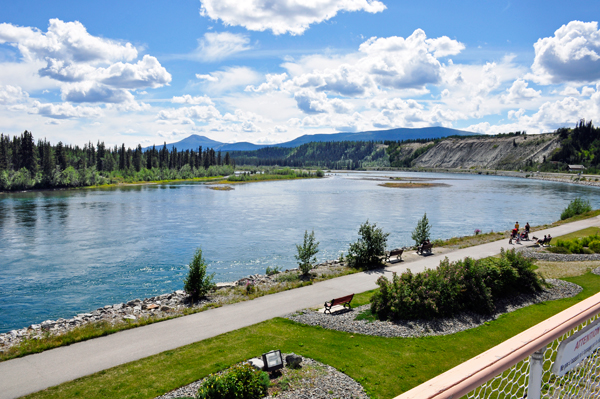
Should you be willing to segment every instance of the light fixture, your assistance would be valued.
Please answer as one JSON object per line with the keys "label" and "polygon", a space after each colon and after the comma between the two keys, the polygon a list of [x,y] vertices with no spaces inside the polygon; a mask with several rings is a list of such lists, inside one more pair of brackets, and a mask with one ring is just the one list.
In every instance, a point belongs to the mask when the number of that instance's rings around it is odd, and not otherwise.
{"label": "light fixture", "polygon": [[268,372],[274,371],[283,368],[283,361],[282,356],[280,350],[274,350],[269,352],[262,355],[262,359],[264,363],[264,370]]}

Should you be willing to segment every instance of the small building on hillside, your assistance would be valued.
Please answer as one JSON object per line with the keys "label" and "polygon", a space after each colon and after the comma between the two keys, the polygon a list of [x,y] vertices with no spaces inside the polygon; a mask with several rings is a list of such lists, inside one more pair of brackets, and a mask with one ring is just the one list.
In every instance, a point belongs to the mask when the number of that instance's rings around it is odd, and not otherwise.
{"label": "small building on hillside", "polygon": [[586,168],[582,165],[568,165],[569,172],[570,171],[576,171],[580,172],[585,170]]}

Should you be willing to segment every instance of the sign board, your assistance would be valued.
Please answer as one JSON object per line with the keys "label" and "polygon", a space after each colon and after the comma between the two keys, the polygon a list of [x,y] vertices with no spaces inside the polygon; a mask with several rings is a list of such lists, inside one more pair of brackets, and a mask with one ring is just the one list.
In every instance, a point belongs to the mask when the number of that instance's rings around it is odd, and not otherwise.
{"label": "sign board", "polygon": [[600,318],[561,342],[558,349],[557,356],[552,368],[552,372],[561,377],[571,370],[600,347]]}

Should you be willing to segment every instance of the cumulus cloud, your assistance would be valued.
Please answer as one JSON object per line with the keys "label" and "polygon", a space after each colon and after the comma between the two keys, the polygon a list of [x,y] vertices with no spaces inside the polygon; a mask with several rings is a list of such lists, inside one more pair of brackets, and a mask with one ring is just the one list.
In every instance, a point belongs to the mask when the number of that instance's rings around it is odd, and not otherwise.
{"label": "cumulus cloud", "polygon": [[216,119],[220,119],[222,116],[220,112],[212,105],[196,105],[198,106],[182,107],[175,109],[161,110],[158,115],[159,120],[185,124],[193,124],[193,120],[205,122]]}
{"label": "cumulus cloud", "polygon": [[592,82],[600,79],[600,33],[597,22],[590,22],[572,21],[556,30],[554,36],[539,39],[534,45],[535,57],[532,67],[533,74],[532,78],[543,84],[570,82]]}
{"label": "cumulus cloud", "polygon": [[21,87],[9,85],[0,85],[0,104],[6,105],[11,104],[15,104],[23,102],[28,100],[29,96],[27,92],[23,91]]}
{"label": "cumulus cloud", "polygon": [[538,91],[532,88],[527,87],[528,83],[522,79],[517,79],[507,91],[507,94],[501,95],[501,101],[505,103],[517,103],[521,101],[524,101],[539,97],[540,97],[542,91]]}
{"label": "cumulus cloud", "polygon": [[376,82],[384,87],[398,89],[423,87],[428,84],[439,84],[442,80],[442,66],[436,57],[453,54],[457,54],[464,48],[463,44],[445,37],[429,40],[423,30],[417,29],[406,39],[401,37],[375,38],[370,39],[360,45],[359,51],[365,54],[360,63],[363,69],[373,76]]}
{"label": "cumulus cloud", "polygon": [[216,61],[224,59],[234,54],[252,49],[249,45],[250,39],[245,35],[226,32],[219,33],[215,32],[207,32],[202,39],[199,39],[199,45],[197,51],[198,56],[205,61]]}
{"label": "cumulus cloud", "polygon": [[0,43],[8,43],[15,44],[25,58],[30,60],[47,58],[69,62],[82,63],[108,63],[117,60],[124,60],[128,61],[137,58],[137,50],[129,43],[120,43],[116,41],[91,36],[80,22],[64,22],[58,19],[50,19],[48,30],[45,34],[36,28],[28,27],[21,27],[6,23],[0,24]]}
{"label": "cumulus cloud", "polygon": [[250,85],[245,88],[245,91],[260,92],[269,92],[281,89],[285,80],[289,77],[285,72],[281,74],[266,74],[266,82],[263,83],[256,87],[254,85]]}
{"label": "cumulus cloud", "polygon": [[249,0],[241,2],[236,0],[201,0],[201,7],[200,14],[215,20],[220,20],[227,26],[242,26],[249,30],[258,31],[270,30],[276,35],[288,33],[293,35],[302,34],[311,24],[318,23],[331,19],[339,12],[350,12],[363,11],[371,13],[382,12],[386,7],[382,2],[375,0],[314,0],[310,1],[298,0],[279,0],[275,2],[271,0]]}
{"label": "cumulus cloud", "polygon": [[202,96],[192,96],[188,94],[181,96],[174,96],[171,101],[171,102],[175,103],[184,104],[192,104],[197,105],[199,104],[214,105],[214,104],[211,99],[207,96],[206,95]]}
{"label": "cumulus cloud", "polygon": [[58,119],[83,118],[96,118],[102,116],[102,111],[100,107],[78,106],[74,106],[68,103],[52,104],[54,103],[41,103],[38,101],[34,101],[30,113],[37,114],[47,117]]}
{"label": "cumulus cloud", "polygon": [[299,109],[305,113],[309,114],[324,113],[348,113],[352,111],[352,106],[349,104],[339,99],[328,99],[326,94],[321,92],[314,92],[308,89],[301,89],[294,94],[294,98],[296,101]]}
{"label": "cumulus cloud", "polygon": [[117,103],[134,102],[134,97],[129,91],[122,89],[116,89],[93,82],[87,81],[71,84],[69,84],[62,87],[62,100],[79,103],[87,102],[92,103]]}
{"label": "cumulus cloud", "polygon": [[[146,107],[136,103],[130,90],[146,88],[155,88],[170,84],[171,76],[155,57],[145,54],[142,59],[135,63],[128,62],[138,58],[138,50],[129,44],[90,35],[80,22],[64,22],[58,19],[51,19],[46,33],[35,28],[14,26],[6,23],[0,24],[0,43],[7,43],[18,48],[24,59],[23,64],[45,65],[38,70],[38,75],[58,82],[63,100],[81,103],[85,102],[96,103],[123,104],[123,109],[142,109]],[[57,114],[76,115],[78,112],[71,112],[69,107],[65,105],[65,111]],[[38,112],[43,115],[54,115],[51,113]]]}

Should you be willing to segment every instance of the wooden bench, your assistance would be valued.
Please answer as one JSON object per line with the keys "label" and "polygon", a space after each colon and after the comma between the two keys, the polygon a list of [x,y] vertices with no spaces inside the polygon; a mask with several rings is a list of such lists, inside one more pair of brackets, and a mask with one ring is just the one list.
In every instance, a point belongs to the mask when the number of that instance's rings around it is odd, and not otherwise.
{"label": "wooden bench", "polygon": [[390,258],[394,256],[396,256],[396,258],[392,263],[396,263],[394,261],[400,261],[404,249],[400,248],[399,248],[389,251],[386,255],[386,261],[390,261]]}
{"label": "wooden bench", "polygon": [[417,254],[424,254],[424,252],[430,253],[431,254],[432,252],[433,244],[431,243],[427,244],[423,244],[417,248]]}
{"label": "wooden bench", "polygon": [[331,314],[331,308],[334,306],[338,305],[343,304],[344,308],[350,309],[350,303],[353,298],[354,294],[334,299],[330,302],[325,302],[325,305],[324,303],[325,308],[324,313],[327,313]]}

